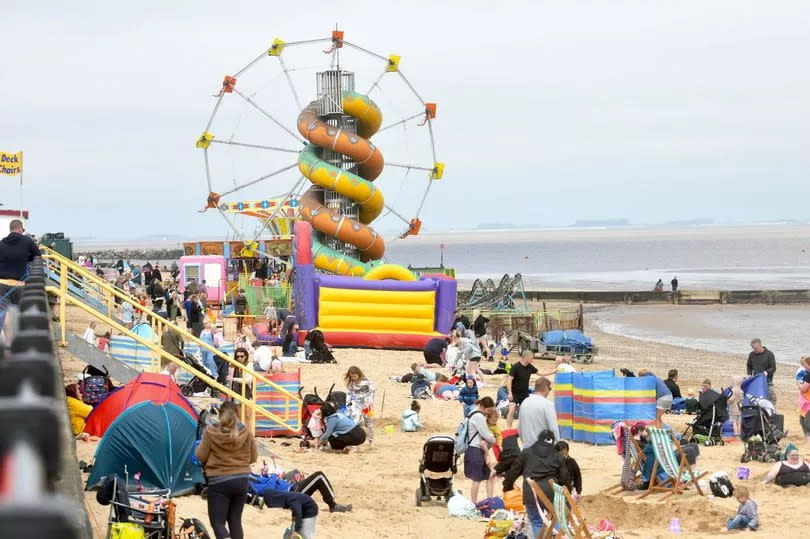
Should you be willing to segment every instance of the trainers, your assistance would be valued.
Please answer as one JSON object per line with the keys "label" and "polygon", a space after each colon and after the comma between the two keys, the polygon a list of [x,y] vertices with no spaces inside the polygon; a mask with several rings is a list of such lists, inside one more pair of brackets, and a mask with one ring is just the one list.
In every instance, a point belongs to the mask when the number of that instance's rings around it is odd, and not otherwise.
{"label": "trainers", "polygon": [[334,506],[330,507],[330,513],[337,512],[350,512],[352,509],[352,504],[343,505],[341,504],[335,504]]}

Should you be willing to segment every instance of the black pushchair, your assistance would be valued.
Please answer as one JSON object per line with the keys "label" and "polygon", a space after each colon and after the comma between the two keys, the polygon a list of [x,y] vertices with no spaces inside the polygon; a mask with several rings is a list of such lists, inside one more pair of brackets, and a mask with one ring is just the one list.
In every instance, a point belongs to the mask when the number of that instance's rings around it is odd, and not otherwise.
{"label": "black pushchair", "polygon": [[[429,438],[423,446],[423,454],[419,464],[420,484],[415,497],[417,506],[421,506],[423,502],[431,502],[434,498],[439,499],[443,498],[446,504],[453,494],[453,478],[457,471],[457,461],[458,457],[455,452],[454,438],[443,435],[437,435]],[[431,477],[426,475],[425,471],[432,473]],[[440,477],[436,477],[436,474],[444,474]]]}
{"label": "black pushchair", "polygon": [[741,438],[745,445],[745,450],[739,461],[744,463],[753,460],[764,462],[775,462],[781,459],[782,451],[778,444],[784,436],[784,416],[777,413],[769,398],[767,379],[764,372],[744,379],[741,386],[744,395],[741,408]]}
{"label": "black pushchair", "polygon": [[319,329],[314,329],[309,331],[305,339],[309,344],[310,350],[309,361],[316,364],[327,363],[337,363],[337,362],[332,353],[330,348],[326,342],[323,334]]}
{"label": "black pushchair", "polygon": [[[197,393],[201,393],[210,387],[205,381],[195,374],[191,379],[179,386],[181,391],[184,396],[188,397]],[[203,364],[200,357],[186,352],[183,357],[184,362],[196,371],[207,375],[211,378],[216,379],[218,374],[212,373]]]}
{"label": "black pushchair", "polygon": [[700,412],[692,423],[688,424],[681,437],[693,443],[702,443],[707,446],[718,445],[724,445],[722,434],[723,425],[729,418],[726,391],[718,392],[710,388],[702,393],[699,398]]}
{"label": "black pushchair", "polygon": [[741,437],[746,446],[740,461],[744,463],[753,460],[763,462],[775,462],[781,460],[782,452],[778,442],[784,437],[784,416],[776,413],[769,413],[766,408],[758,404],[756,399],[752,399],[750,404],[741,406]]}

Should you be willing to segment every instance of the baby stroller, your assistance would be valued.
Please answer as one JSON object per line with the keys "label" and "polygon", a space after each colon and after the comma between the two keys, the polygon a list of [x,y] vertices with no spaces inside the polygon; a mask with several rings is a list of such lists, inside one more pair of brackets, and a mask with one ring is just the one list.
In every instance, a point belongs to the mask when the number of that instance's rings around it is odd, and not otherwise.
{"label": "baby stroller", "polygon": [[744,396],[741,408],[741,438],[745,445],[745,450],[739,461],[744,463],[753,460],[764,462],[775,462],[781,459],[782,451],[778,444],[784,436],[784,416],[776,413],[774,406],[768,399],[767,377],[762,373],[745,379],[741,386]]}
{"label": "baby stroller", "polygon": [[[454,438],[443,435],[437,435],[429,438],[423,447],[423,455],[419,463],[420,485],[415,494],[416,505],[421,506],[423,502],[429,502],[436,498],[443,498],[446,504],[453,494],[453,477],[457,472],[457,456],[455,452]],[[436,474],[446,474],[442,477],[429,477],[425,475],[426,471]]]}
{"label": "baby stroller", "polygon": [[722,426],[729,418],[726,391],[720,392],[710,389],[701,394],[699,399],[700,411],[695,420],[688,425],[681,437],[695,443],[702,443],[707,446],[718,445],[725,445],[722,436]]}
{"label": "baby stroller", "polygon": [[308,359],[312,363],[318,364],[327,363],[337,363],[337,362],[332,353],[330,348],[326,343],[323,333],[317,329],[312,329],[307,335],[305,341],[309,342],[310,352]]}
{"label": "baby stroller", "polygon": [[[188,397],[198,393],[204,392],[209,387],[206,382],[195,374],[189,381],[179,386],[181,391],[184,396]],[[205,374],[216,380],[217,375],[204,366],[200,356],[196,354],[185,353],[183,357],[184,362],[198,372]]]}

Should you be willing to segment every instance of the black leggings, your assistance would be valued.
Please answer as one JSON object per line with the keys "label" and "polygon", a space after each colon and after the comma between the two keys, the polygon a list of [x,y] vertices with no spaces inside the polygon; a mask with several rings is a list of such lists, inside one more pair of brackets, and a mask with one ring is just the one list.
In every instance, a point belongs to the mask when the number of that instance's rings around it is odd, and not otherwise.
{"label": "black leggings", "polygon": [[426,364],[433,364],[442,365],[442,359],[440,354],[424,351],[423,353],[425,360]]}
{"label": "black leggings", "polygon": [[209,520],[214,532],[216,539],[244,539],[244,535],[241,520],[244,505],[247,497],[248,477],[239,477],[222,482],[209,484],[207,501]]}
{"label": "black leggings", "polygon": [[366,439],[366,434],[362,427],[357,425],[347,433],[339,435],[333,435],[328,439],[330,446],[333,450],[341,450],[351,446],[358,446],[363,444]]}
{"label": "black leggings", "polygon": [[328,479],[323,472],[317,471],[308,476],[304,479],[294,484],[290,490],[311,496],[316,492],[320,493],[325,503],[331,508],[337,503],[335,493]]}

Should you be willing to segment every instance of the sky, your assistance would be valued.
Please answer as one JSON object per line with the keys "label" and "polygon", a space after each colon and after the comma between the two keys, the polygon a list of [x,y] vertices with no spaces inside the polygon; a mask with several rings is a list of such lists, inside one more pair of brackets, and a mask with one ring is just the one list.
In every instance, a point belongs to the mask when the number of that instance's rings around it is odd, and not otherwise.
{"label": "sky", "polygon": [[[224,75],[237,72],[279,37],[287,42],[328,37],[337,23],[348,41],[384,55],[401,54],[401,69],[424,99],[438,104],[434,128],[437,159],[447,164],[444,177],[433,184],[420,214],[425,232],[472,228],[480,223],[507,222],[520,225],[565,226],[577,220],[625,218],[636,224],[706,217],[723,220],[809,219],[810,72],[806,68],[806,53],[810,48],[810,4],[803,2],[706,1],[440,2],[208,2],[73,2],[4,0],[2,10],[0,89],[0,151],[25,150],[23,206],[31,211],[30,232],[63,231],[74,238],[129,239],[152,234],[214,239],[225,238],[229,225],[215,212],[199,213],[208,192],[202,152],[193,145],[208,122]],[[301,145],[232,93],[211,129],[216,137],[298,149]],[[266,57],[236,84],[293,131],[298,111],[276,59]],[[261,155],[214,145],[210,151],[214,188],[219,191],[295,162],[292,154]],[[427,132],[414,121],[374,137],[387,161],[432,165]],[[388,203],[405,218],[413,217],[428,183],[424,173],[387,167],[380,181]],[[327,43],[283,51],[304,104],[315,97],[315,71],[328,67]],[[395,75],[385,76],[379,92],[372,92],[388,123],[419,111],[420,105]],[[379,60],[345,51],[340,65],[357,73],[358,89],[366,89],[382,70]],[[286,193],[298,178],[294,172],[270,179],[232,197],[249,199]],[[0,178],[0,203],[18,209],[21,199],[16,178]],[[402,225],[389,213],[380,230],[395,230]],[[248,234],[256,223],[237,221],[237,228]]]}

